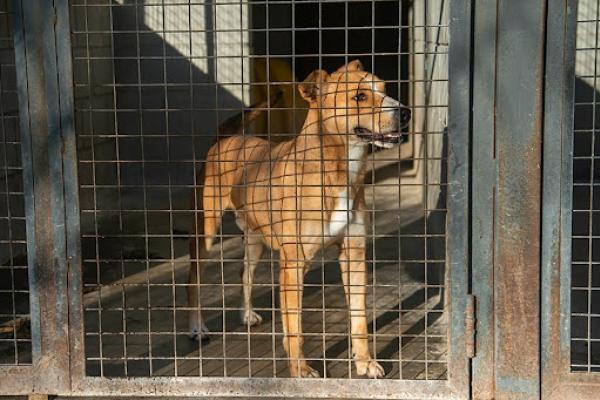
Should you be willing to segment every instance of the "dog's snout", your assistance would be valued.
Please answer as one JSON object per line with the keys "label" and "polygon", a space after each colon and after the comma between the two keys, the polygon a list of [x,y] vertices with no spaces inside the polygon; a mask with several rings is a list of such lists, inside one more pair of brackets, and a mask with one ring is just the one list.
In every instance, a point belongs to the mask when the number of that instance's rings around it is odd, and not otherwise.
{"label": "dog's snout", "polygon": [[404,124],[410,121],[411,117],[411,111],[409,108],[405,107],[401,107],[400,112],[400,118],[402,123]]}

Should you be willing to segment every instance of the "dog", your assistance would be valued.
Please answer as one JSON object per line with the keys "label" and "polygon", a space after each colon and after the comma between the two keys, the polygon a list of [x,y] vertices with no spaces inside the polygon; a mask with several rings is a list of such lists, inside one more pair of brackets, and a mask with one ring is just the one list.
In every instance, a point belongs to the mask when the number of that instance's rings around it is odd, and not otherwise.
{"label": "dog", "polygon": [[365,258],[367,216],[363,184],[370,145],[388,148],[397,144],[411,116],[410,110],[385,93],[385,83],[364,69],[359,60],[354,60],[330,74],[323,70],[313,71],[298,87],[300,94],[309,104],[306,120],[299,134],[291,140],[277,144],[249,135],[236,135],[219,140],[209,150],[201,178],[203,183],[194,193],[194,233],[190,245],[191,258],[188,293],[190,336],[200,340],[208,331],[199,313],[198,277],[203,259],[211,248],[225,210],[234,210],[238,227],[243,231],[245,249],[242,279],[242,323],[252,326],[262,322],[261,316],[253,310],[251,294],[255,269],[266,246],[279,252],[279,280],[280,304],[284,335],[283,346],[288,356],[291,377],[319,377],[318,372],[309,366],[304,357],[301,316],[304,275],[309,268],[310,261],[320,249],[335,244],[340,246],[339,260],[349,312],[353,358],[357,374],[375,378],[383,377],[385,371],[371,356],[368,343],[366,307],[367,277]]}

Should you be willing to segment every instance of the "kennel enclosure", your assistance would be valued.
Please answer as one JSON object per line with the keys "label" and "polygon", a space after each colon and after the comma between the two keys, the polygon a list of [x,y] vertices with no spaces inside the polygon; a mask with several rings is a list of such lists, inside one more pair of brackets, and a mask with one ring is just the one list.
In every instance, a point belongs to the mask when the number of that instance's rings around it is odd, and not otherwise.
{"label": "kennel enclosure", "polygon": [[[377,1],[126,1],[82,0],[46,2],[0,1],[2,150],[0,202],[0,297],[0,394],[211,396],[276,396],[406,398],[590,398],[598,386],[596,224],[596,57],[598,45],[598,5],[596,1],[505,1],[482,5],[452,0]],[[231,214],[226,215],[200,284],[200,307],[210,330],[208,343],[188,339],[186,292],[194,214],[189,197],[204,184],[199,174],[212,141],[228,134],[229,123],[241,125],[241,133],[279,142],[293,138],[302,127],[306,110],[296,85],[315,68],[331,72],[355,58],[386,83],[386,93],[411,109],[414,116],[399,147],[369,153],[364,188],[370,222],[366,236],[368,345],[387,373],[383,380],[356,379],[350,347],[348,313],[334,249],[318,254],[305,278],[303,318],[306,359],[322,376],[317,380],[290,379],[282,344],[276,255],[266,248],[256,272],[253,304],[263,323],[250,327],[239,324],[243,242]],[[263,101],[262,114],[252,122],[245,121],[244,110]]]}

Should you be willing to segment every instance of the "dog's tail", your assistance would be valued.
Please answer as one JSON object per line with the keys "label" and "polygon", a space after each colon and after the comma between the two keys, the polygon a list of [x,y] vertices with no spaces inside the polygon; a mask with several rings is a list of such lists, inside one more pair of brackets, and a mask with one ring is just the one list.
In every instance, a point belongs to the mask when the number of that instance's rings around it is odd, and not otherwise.
{"label": "dog's tail", "polygon": [[283,94],[281,90],[269,95],[270,99],[255,103],[241,112],[229,118],[219,125],[218,132],[219,139],[224,137],[231,136],[242,133],[242,129],[247,127],[265,111],[277,103],[281,98]]}

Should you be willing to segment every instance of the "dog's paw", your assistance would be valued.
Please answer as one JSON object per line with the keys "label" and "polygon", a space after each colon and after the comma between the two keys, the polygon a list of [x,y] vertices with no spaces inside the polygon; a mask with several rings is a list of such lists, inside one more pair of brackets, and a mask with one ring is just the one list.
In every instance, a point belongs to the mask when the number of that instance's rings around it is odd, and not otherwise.
{"label": "dog's paw", "polygon": [[262,321],[262,317],[257,313],[252,310],[242,310],[241,315],[242,324],[244,325],[253,326],[259,325]]}
{"label": "dog's paw", "polygon": [[198,341],[205,341],[209,339],[208,333],[210,332],[207,327],[202,323],[199,328],[195,327],[191,328],[190,333],[189,335],[190,339]]}
{"label": "dog's paw", "polygon": [[365,361],[355,361],[358,376],[362,376],[366,375],[370,378],[382,378],[385,374],[384,370],[378,362],[371,360],[367,360]]}
{"label": "dog's paw", "polygon": [[290,366],[290,376],[294,378],[320,378],[319,372],[314,369],[304,362],[302,362],[299,364],[296,362],[292,362]]}

